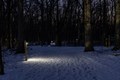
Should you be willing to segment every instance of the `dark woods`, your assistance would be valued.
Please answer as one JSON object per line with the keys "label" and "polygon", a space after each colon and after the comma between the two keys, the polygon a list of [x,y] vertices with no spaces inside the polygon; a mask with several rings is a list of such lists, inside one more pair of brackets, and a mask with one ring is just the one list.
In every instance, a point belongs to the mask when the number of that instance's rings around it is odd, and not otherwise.
{"label": "dark woods", "polygon": [[72,46],[77,46],[84,45],[85,42],[85,47],[89,47],[90,50],[95,50],[92,48],[94,43],[94,45],[100,45],[109,46],[114,45],[118,46],[117,43],[119,42],[118,39],[119,37],[114,35],[118,34],[119,36],[118,26],[119,20],[119,1],[113,0],[63,0],[0,0],[0,19],[1,35],[2,45],[3,47],[12,48],[17,48],[17,52],[24,52],[24,40],[28,41],[29,42],[34,42],[41,45],[49,45],[51,41],[55,42],[57,46],[65,45]]}

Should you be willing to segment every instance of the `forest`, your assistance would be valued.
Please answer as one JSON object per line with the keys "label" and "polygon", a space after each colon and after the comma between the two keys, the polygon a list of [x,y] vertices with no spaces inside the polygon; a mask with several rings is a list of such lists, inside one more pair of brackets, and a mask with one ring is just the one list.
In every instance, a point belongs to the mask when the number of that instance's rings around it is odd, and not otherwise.
{"label": "forest", "polygon": [[[25,51],[25,43],[26,41],[30,43],[35,43],[42,46],[44,45],[48,45],[52,42],[51,41],[55,42],[56,46],[83,46],[85,47],[85,51],[94,51],[94,46],[104,46],[108,47],[110,46],[114,46],[112,50],[119,50],[120,48],[120,1],[118,0],[0,0],[0,55],[1,57],[2,48],[12,49],[16,49],[16,53],[24,53]],[[2,59],[0,57],[0,64],[2,63]],[[0,70],[0,74],[2,72],[1,68]],[[2,66],[1,64],[0,67]]]}
{"label": "forest", "polygon": [[[76,41],[78,45],[83,45],[84,43],[85,29],[84,24],[86,24],[84,18],[85,12],[90,14],[85,16],[89,16],[92,33],[92,37],[95,44],[104,45],[108,46],[113,45],[114,41],[115,27],[116,20],[115,13],[115,1],[113,0],[92,0],[89,2],[85,3],[85,1],[77,0],[24,0],[20,1],[16,0],[1,0],[0,5],[1,14],[0,20],[1,24],[1,39],[4,46],[8,46],[8,48],[13,47],[14,42],[18,42],[18,37],[20,33],[24,39],[25,40],[29,42],[36,42],[42,45],[47,44],[48,44],[52,41],[56,41],[56,44],[61,45],[62,42],[67,44],[68,45],[75,45]],[[88,8],[83,8],[87,5],[92,7],[90,9]],[[104,44],[106,40],[108,44]]]}

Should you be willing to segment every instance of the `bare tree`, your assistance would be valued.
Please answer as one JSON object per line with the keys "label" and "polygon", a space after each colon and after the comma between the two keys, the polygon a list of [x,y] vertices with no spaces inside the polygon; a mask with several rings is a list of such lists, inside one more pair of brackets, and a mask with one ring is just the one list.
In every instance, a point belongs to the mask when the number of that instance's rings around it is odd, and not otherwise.
{"label": "bare tree", "polygon": [[2,58],[2,54],[1,45],[1,40],[0,42],[0,75],[4,74],[4,66]]}
{"label": "bare tree", "polygon": [[3,2],[4,1],[0,0],[0,75],[4,74],[4,67],[2,59],[2,55],[1,44],[1,38],[2,40],[1,36],[2,38],[1,32],[2,34],[2,27],[3,27],[1,22],[2,20],[3,13],[2,15],[3,11]]}
{"label": "bare tree", "polygon": [[23,18],[23,0],[18,0],[18,11],[19,9],[18,14],[18,40],[17,53],[25,53],[24,39],[24,31]]}
{"label": "bare tree", "polygon": [[120,0],[116,0],[116,20],[115,33],[115,45],[113,49],[114,50],[119,50],[120,48]]}
{"label": "bare tree", "polygon": [[94,51],[92,37],[92,33],[91,20],[91,1],[89,0],[84,0],[83,3],[84,11],[83,15],[84,13],[84,21],[85,35],[85,51]]}
{"label": "bare tree", "polygon": [[60,16],[59,12],[60,14],[59,9],[59,0],[57,0],[56,3],[56,44],[57,46],[61,46],[61,31],[60,26],[61,28],[60,23],[59,21],[61,20],[59,20],[60,18]]}

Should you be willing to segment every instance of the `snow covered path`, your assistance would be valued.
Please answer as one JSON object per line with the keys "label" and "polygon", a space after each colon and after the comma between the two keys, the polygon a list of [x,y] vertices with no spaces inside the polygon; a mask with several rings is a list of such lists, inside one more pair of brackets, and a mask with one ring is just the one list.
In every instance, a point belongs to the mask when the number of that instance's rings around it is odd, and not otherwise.
{"label": "snow covered path", "polygon": [[79,47],[47,47],[33,46],[29,51],[29,57],[28,61],[22,61],[22,55],[12,55],[5,57],[5,62],[6,60],[5,67],[5,75],[1,76],[0,75],[0,80],[120,80],[120,56],[114,56],[111,54],[115,52],[110,51],[110,49],[105,49],[101,52],[98,52],[102,50],[99,48],[96,48],[97,51],[93,52],[89,52],[85,53],[83,52],[83,48]]}

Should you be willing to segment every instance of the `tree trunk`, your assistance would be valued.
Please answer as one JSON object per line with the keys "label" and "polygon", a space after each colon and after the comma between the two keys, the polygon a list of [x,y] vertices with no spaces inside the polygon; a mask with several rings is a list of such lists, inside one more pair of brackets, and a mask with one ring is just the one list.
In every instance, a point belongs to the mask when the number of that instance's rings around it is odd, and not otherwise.
{"label": "tree trunk", "polygon": [[7,3],[7,12],[8,10],[7,15],[7,22],[8,34],[8,48],[11,49],[12,47],[12,37],[11,28],[12,30],[11,22],[12,18],[11,20],[11,12],[12,14],[11,10],[12,0],[8,0]]}
{"label": "tree trunk", "polygon": [[107,27],[107,10],[106,5],[107,7],[106,0],[103,0],[103,18],[102,22],[103,20],[102,25],[102,36],[103,42],[103,46],[107,46],[108,35],[106,33],[107,31],[105,30],[109,29]]}
{"label": "tree trunk", "polygon": [[115,45],[113,49],[114,50],[120,50],[120,0],[116,0],[116,21],[115,25],[116,23],[115,30]]}
{"label": "tree trunk", "polygon": [[84,11],[83,15],[84,13],[84,20],[85,34],[85,51],[94,51],[92,37],[92,33],[91,20],[91,7],[90,9],[91,5],[90,2],[91,4],[90,0],[85,0],[84,2],[83,0]]}
{"label": "tree trunk", "polygon": [[24,29],[23,24],[23,0],[18,0],[18,11],[19,9],[18,14],[18,42],[17,49],[16,53],[25,53],[24,39],[24,31],[23,27]]}
{"label": "tree trunk", "polygon": [[56,24],[56,44],[57,46],[61,46],[61,33],[59,21],[59,1],[57,1],[57,6],[56,4],[57,9],[56,20],[57,21]]}
{"label": "tree trunk", "polygon": [[1,42],[2,36],[2,32],[3,22],[2,24],[3,16],[3,2],[4,1],[0,0],[0,75],[3,75],[4,73],[4,65],[2,59],[2,55],[1,44],[2,40]]}
{"label": "tree trunk", "polygon": [[3,75],[4,73],[4,67],[2,59],[2,55],[1,44],[1,40],[0,43],[0,75]]}

